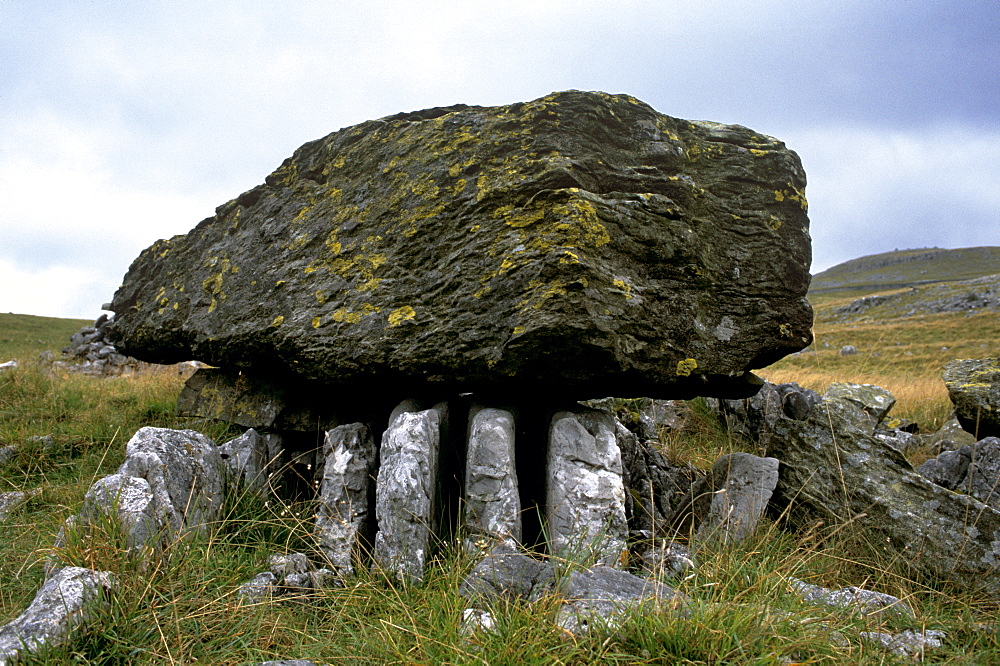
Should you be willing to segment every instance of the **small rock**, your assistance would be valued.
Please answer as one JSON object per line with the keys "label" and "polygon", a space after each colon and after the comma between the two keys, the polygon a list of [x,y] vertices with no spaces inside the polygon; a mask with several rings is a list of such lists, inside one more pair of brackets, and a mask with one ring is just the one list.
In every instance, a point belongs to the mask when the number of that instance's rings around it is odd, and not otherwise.
{"label": "small rock", "polygon": [[272,596],[277,587],[278,579],[271,571],[266,571],[256,575],[249,581],[240,586],[236,594],[237,598],[243,603],[248,604],[258,603],[263,600]]}
{"label": "small rock", "polygon": [[15,460],[17,456],[17,449],[12,446],[7,445],[3,446],[0,446],[0,464],[4,464]]}
{"label": "small rock", "polygon": [[12,359],[11,361],[0,363],[0,372],[1,372],[17,368],[18,364],[17,359]]}
{"label": "small rock", "polygon": [[833,590],[792,578],[789,582],[793,590],[805,603],[820,603],[828,606],[846,608],[866,616],[880,616],[885,614],[900,615],[911,618],[914,614],[907,604],[896,597],[887,594],[851,587]]}
{"label": "small rock", "polygon": [[943,370],[943,378],[948,388],[950,398],[954,404],[956,416],[964,429],[979,438],[991,436],[1000,436],[1000,356],[992,358],[956,360],[948,363]]}
{"label": "small rock", "polygon": [[946,632],[935,630],[927,630],[920,632],[909,630],[905,630],[897,634],[893,635],[881,632],[860,632],[859,635],[863,640],[884,648],[897,656],[904,657],[913,656],[919,658],[926,650],[942,647],[942,641],[946,636]]}
{"label": "small rock", "polygon": [[37,492],[9,491],[0,493],[0,522],[4,521],[11,512],[26,501]]}
{"label": "small rock", "polygon": [[896,402],[895,397],[887,390],[881,387],[869,384],[861,384],[841,382],[836,382],[831,384],[823,397],[825,399],[838,398],[846,400],[855,404],[871,417],[874,427],[883,421]]}
{"label": "small rock", "polygon": [[852,345],[844,345],[839,351],[839,356],[848,356],[855,355],[859,352],[856,347]]}
{"label": "small rock", "polygon": [[75,567],[64,567],[54,572],[41,588],[28,608],[14,620],[0,628],[0,664],[14,663],[46,646],[55,646],[65,641],[72,629],[85,620],[94,605],[106,602],[116,583],[114,576],[109,572],[99,571]]}
{"label": "small rock", "polygon": [[551,563],[538,561],[518,551],[507,542],[500,542],[478,563],[460,585],[459,592],[463,597],[480,601],[488,601],[495,598],[518,599],[532,601],[551,591],[554,583],[554,569]]}
{"label": "small rock", "polygon": [[495,621],[489,611],[473,608],[468,608],[463,610],[460,628],[461,633],[467,635],[485,631],[491,631],[495,629]]}
{"label": "small rock", "polygon": [[654,545],[643,553],[641,563],[643,570],[656,577],[671,578],[680,578],[696,566],[692,553],[687,546],[673,541],[665,541]]}

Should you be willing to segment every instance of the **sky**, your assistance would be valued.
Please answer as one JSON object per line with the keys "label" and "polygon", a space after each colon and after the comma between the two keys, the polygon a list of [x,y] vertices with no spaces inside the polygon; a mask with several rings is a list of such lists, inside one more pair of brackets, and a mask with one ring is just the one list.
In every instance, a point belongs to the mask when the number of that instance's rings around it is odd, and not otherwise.
{"label": "sky", "polygon": [[498,105],[534,99],[556,90],[577,89],[631,94],[670,116],[743,125],[781,140],[798,153],[807,171],[814,273],[857,256],[907,248],[1000,245],[1000,0],[417,0],[321,1],[0,0],[0,312],[94,319],[111,299],[133,259],[156,240],[187,232],[219,205],[258,184],[300,145],[356,123],[404,111],[455,104]]}

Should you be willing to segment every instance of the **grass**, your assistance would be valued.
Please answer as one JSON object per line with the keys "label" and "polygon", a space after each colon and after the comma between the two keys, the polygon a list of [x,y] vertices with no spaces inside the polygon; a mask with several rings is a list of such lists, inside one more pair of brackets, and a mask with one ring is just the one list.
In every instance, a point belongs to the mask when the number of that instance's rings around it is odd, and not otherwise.
{"label": "grass", "polygon": [[[43,348],[59,348],[81,322],[3,337],[0,357],[18,354],[22,367],[0,374],[0,443],[19,446],[18,457],[0,467],[0,490],[39,490],[0,526],[0,624],[22,612],[42,583],[45,559],[115,571],[119,589],[68,645],[37,654],[25,663],[161,664],[166,663],[249,663],[271,659],[309,658],[319,663],[425,664],[894,663],[895,659],[859,640],[858,631],[922,628],[947,630],[946,646],[927,655],[927,661],[976,664],[1000,662],[996,603],[935,582],[911,580],[906,566],[868,532],[819,526],[803,533],[786,530],[780,515],[765,520],[751,538],[737,545],[704,547],[697,555],[698,566],[683,579],[668,582],[692,599],[689,613],[637,613],[614,632],[573,637],[552,623],[560,604],[551,596],[532,603],[495,602],[490,609],[497,623],[496,631],[464,636],[458,622],[467,603],[457,590],[474,563],[461,549],[441,543],[422,585],[404,586],[365,566],[344,587],[241,606],[235,595],[239,585],[266,568],[270,554],[309,550],[313,505],[264,502],[248,492],[233,491],[226,499],[225,518],[206,537],[174,543],[144,565],[125,549],[114,522],[101,522],[54,551],[54,536],[65,518],[76,513],[89,485],[121,464],[125,442],[142,426],[193,428],[221,442],[236,434],[219,424],[176,418],[172,408],[184,377],[168,367],[112,380],[55,372],[35,358]],[[825,304],[820,307],[814,352],[785,359],[761,373],[773,381],[793,381],[821,391],[832,381],[875,383],[890,389],[900,401],[893,413],[933,429],[949,415],[949,403],[940,378],[940,366],[957,355],[982,356],[1000,353],[997,317],[933,316],[911,321],[834,323],[824,319]],[[833,588],[854,585],[899,596],[915,610],[914,620],[861,618],[839,609],[804,604],[790,591],[789,576]],[[707,467],[722,453],[755,447],[724,431],[701,401],[694,401],[686,430],[665,434],[661,443],[672,460]],[[859,347],[857,356],[838,356],[845,343]],[[18,318],[17,325],[37,324],[37,318]],[[50,434],[54,444],[29,441]]]}

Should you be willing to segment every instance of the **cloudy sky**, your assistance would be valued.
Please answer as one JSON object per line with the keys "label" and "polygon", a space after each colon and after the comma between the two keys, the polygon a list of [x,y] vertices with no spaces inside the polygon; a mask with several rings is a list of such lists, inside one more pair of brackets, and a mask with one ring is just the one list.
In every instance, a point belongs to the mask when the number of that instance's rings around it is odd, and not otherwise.
{"label": "cloudy sky", "polygon": [[740,124],[781,139],[800,154],[807,172],[815,272],[853,257],[900,248],[1000,245],[1000,2],[994,0],[337,0],[321,1],[0,0],[0,311],[91,319],[112,296],[133,258],[156,239],[186,232],[221,204],[261,181],[301,144],[361,121],[398,112],[457,103],[492,105],[531,100],[555,90],[578,89],[628,93],[673,116]]}

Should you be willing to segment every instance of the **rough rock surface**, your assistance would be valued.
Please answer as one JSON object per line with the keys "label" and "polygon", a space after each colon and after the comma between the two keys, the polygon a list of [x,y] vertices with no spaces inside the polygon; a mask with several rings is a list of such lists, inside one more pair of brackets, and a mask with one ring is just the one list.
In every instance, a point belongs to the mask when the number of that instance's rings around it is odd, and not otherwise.
{"label": "rough rock surface", "polygon": [[895,596],[855,587],[850,587],[833,590],[792,578],[789,582],[794,592],[804,601],[808,603],[817,603],[834,607],[844,608],[866,616],[884,616],[901,615],[911,618],[915,615],[907,604]]}
{"label": "rough rock surface", "polygon": [[28,608],[14,620],[0,628],[0,664],[14,663],[45,646],[55,645],[65,640],[71,630],[85,620],[88,612],[94,605],[105,601],[116,583],[111,573],[75,567],[66,567],[56,571],[41,588]]}
{"label": "rough rock surface", "polygon": [[868,530],[910,564],[915,572],[1000,594],[1000,513],[971,497],[951,492],[916,473],[900,452],[868,434],[869,417],[855,403],[833,397],[814,407],[806,420],[783,419],[776,422],[768,453],[781,461],[775,499],[779,507],[787,507],[790,520],[805,523],[817,518],[830,523],[853,521],[854,529]]}
{"label": "rough rock surface", "polygon": [[555,578],[554,566],[549,562],[541,562],[519,551],[507,542],[499,542],[473,569],[460,585],[459,592],[464,597],[485,603],[497,598],[533,601],[554,590]]}
{"label": "rough rock surface", "polygon": [[672,523],[681,528],[690,518],[696,527],[695,536],[700,540],[719,540],[732,543],[740,542],[753,532],[769,501],[777,483],[779,463],[776,458],[763,458],[746,453],[738,452],[721,456],[714,464],[711,471],[698,483],[692,487],[688,500],[679,506]]}
{"label": "rough rock surface", "polygon": [[342,575],[350,575],[353,571],[352,559],[356,551],[369,536],[367,529],[372,482],[378,460],[378,452],[370,428],[361,422],[337,427],[326,432],[323,449],[324,462],[319,493],[319,508],[316,518],[316,537],[321,551],[335,570]]}
{"label": "rough rock surface", "polygon": [[804,419],[814,405],[819,404],[821,397],[814,391],[802,388],[796,383],[773,384],[766,382],[756,394],[746,399],[706,399],[706,404],[718,413],[724,425],[733,432],[766,445],[777,421],[783,418]]}
{"label": "rough rock surface", "polygon": [[378,525],[374,549],[375,559],[382,568],[404,581],[422,579],[435,528],[434,513],[438,480],[438,464],[442,422],[446,417],[441,409],[436,408],[417,412],[401,411],[393,417],[381,441],[379,468],[376,487],[376,514]]}
{"label": "rough rock surface", "polygon": [[943,378],[948,389],[950,397],[955,406],[955,413],[963,428],[977,437],[1000,436],[1000,358],[954,360],[946,365],[943,372]]}
{"label": "rough rock surface", "polygon": [[464,526],[469,534],[470,545],[474,546],[480,539],[512,539],[515,543],[520,541],[522,536],[519,495],[515,464],[515,429],[514,416],[509,411],[492,408],[473,408],[469,422],[465,490]]}
{"label": "rough rock surface", "polygon": [[182,535],[189,531],[203,531],[220,516],[223,498],[223,464],[216,446],[210,439],[195,431],[145,427],[135,433],[126,446],[125,460],[115,473],[96,481],[85,496],[78,520],[68,521],[67,528],[81,527],[105,516],[116,517],[120,520],[128,547],[159,546],[166,537]]}
{"label": "rough rock surface", "polygon": [[625,508],[625,495],[621,454],[616,437],[616,422],[610,414],[603,411],[586,410],[579,412],[559,412],[553,416],[549,433],[546,501],[549,553],[560,558],[614,565],[618,564],[626,545],[628,530]]}
{"label": "rough rock surface", "polygon": [[935,458],[925,461],[916,471],[936,484],[948,489],[967,494],[1000,511],[1000,438],[988,437],[973,445],[966,445],[957,450],[943,452]]}
{"label": "rough rock surface", "polygon": [[652,580],[640,578],[629,573],[605,566],[599,565],[588,569],[571,573],[563,590],[567,601],[560,609],[556,618],[556,624],[573,634],[583,634],[593,631],[613,630],[627,617],[628,613],[645,606],[659,610],[676,608],[688,601],[686,596],[661,583]]}
{"label": "rough rock surface", "polygon": [[264,495],[267,488],[269,470],[277,466],[281,459],[280,438],[273,435],[262,435],[252,428],[250,428],[241,435],[219,446],[219,455],[228,472],[230,479],[236,480],[247,488]]}
{"label": "rough rock surface", "polygon": [[700,395],[750,395],[758,384],[749,372],[809,345],[812,314],[807,300],[810,254],[804,172],[797,156],[778,141],[739,126],[671,118],[628,96],[568,91],[529,102],[489,108],[459,106],[400,114],[347,128],[302,146],[259,186],[225,204],[186,235],[156,242],[135,260],[113,300],[115,343],[120,351],[155,363],[196,359],[227,369],[305,377],[356,389],[396,385],[415,395],[426,383],[466,392],[511,386],[584,398],[611,394],[670,398]]}

